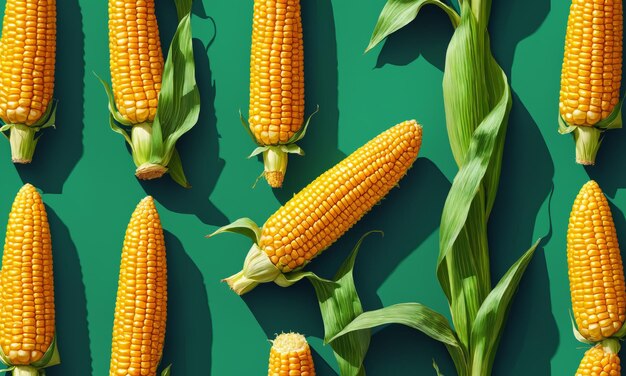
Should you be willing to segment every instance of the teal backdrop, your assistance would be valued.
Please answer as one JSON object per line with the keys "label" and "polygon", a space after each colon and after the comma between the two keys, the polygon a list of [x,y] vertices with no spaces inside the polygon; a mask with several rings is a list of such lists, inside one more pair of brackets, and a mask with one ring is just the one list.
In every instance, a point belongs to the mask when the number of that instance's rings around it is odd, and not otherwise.
{"label": "teal backdrop", "polygon": [[[363,52],[385,1],[302,0],[305,40],[307,113],[321,107],[301,145],[308,155],[291,158],[285,188],[273,192],[264,182],[252,187],[263,166],[258,160],[245,159],[254,146],[238,120],[239,109],[247,113],[252,1],[195,0],[193,21],[194,47],[202,105],[200,121],[178,144],[192,189],[185,190],[166,178],[146,184],[135,180],[132,160],[122,138],[108,129],[107,98],[94,72],[108,78],[107,0],[58,0],[57,129],[45,131],[31,166],[13,166],[7,141],[0,144],[0,233],[4,233],[12,198],[23,183],[31,182],[43,192],[52,228],[54,250],[58,338],[63,364],[50,369],[47,376],[108,375],[112,326],[122,241],[130,215],[139,200],[149,194],[155,196],[166,233],[169,268],[169,314],[163,363],[172,363],[174,376],[207,375],[265,375],[270,343],[276,332],[293,331],[305,333],[312,344],[318,375],[337,375],[331,348],[322,344],[323,328],[313,289],[306,280],[288,289],[267,284],[240,298],[219,281],[240,269],[250,241],[231,234],[208,239],[203,236],[232,220],[246,215],[260,224],[298,190],[372,137],[402,120],[414,118],[424,124],[424,141],[419,160],[397,188],[353,229],[309,266],[320,275],[331,277],[361,235],[370,230],[384,230],[385,237],[372,236],[365,243],[357,261],[355,279],[366,310],[402,302],[422,302],[449,316],[446,300],[435,278],[440,213],[456,169],[446,135],[441,84],[446,47],[453,31],[447,18],[437,9],[426,7],[416,21],[364,56]],[[619,234],[626,240],[626,157],[626,131],[611,131],[605,139],[595,167],[585,169],[575,163],[572,137],[557,134],[558,92],[568,1],[544,0],[494,0],[491,30],[494,53],[511,80],[514,101],[504,155],[502,181],[489,228],[494,282],[539,237],[545,238],[524,278],[509,317],[495,365],[494,375],[573,375],[585,348],[572,336],[564,238],[571,205],[579,189],[590,177],[597,180],[609,197]],[[433,375],[433,358],[446,376],[455,374],[444,347],[412,329],[394,326],[375,331],[365,366],[370,375]],[[162,38],[167,46],[175,28],[175,10],[172,0],[159,0],[157,6]]]}

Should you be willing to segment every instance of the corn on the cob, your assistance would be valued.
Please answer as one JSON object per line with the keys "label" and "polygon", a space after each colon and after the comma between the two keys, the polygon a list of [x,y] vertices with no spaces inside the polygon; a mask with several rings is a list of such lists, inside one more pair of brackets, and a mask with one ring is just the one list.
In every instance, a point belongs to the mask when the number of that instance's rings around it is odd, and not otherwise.
{"label": "corn on the cob", "polygon": [[576,373],[576,376],[621,376],[621,370],[620,359],[618,354],[620,347],[618,340],[610,340],[610,343],[601,343],[596,345],[587,351],[584,356]]}
{"label": "corn on the cob", "polygon": [[577,161],[582,164],[594,164],[601,131],[595,125],[610,116],[620,103],[619,95],[621,82],[622,66],[623,12],[622,0],[572,0],[567,28],[565,48],[561,79],[560,104],[560,115],[569,126],[576,126]]}
{"label": "corn on the cob", "polygon": [[[226,280],[236,293],[242,294],[254,288],[258,283],[274,281],[279,284],[284,284],[281,275],[301,268],[333,243],[348,230],[393,188],[406,173],[417,157],[422,142],[422,127],[414,121],[405,121],[382,133],[335,166],[324,173],[301,191],[269,218],[262,228],[258,244],[254,244],[245,261],[243,270]],[[228,231],[223,228],[215,233]]]}
{"label": "corn on the cob", "polygon": [[25,370],[21,375],[37,374],[31,366],[41,361],[55,343],[55,312],[53,266],[51,236],[45,207],[40,195],[32,185],[26,184],[19,191],[12,206],[8,224],[0,275],[0,342],[4,360],[11,366]]}
{"label": "corn on the cob", "polygon": [[109,40],[110,66],[114,100],[120,116],[127,122],[133,126],[132,133],[133,147],[138,148],[148,148],[148,151],[135,150],[134,157],[142,159],[135,161],[138,166],[136,173],[140,179],[151,179],[160,177],[168,170],[163,166],[151,163],[148,160],[153,121],[156,115],[164,65],[158,26],[156,17],[154,0],[109,0]]}
{"label": "corn on the cob", "polygon": [[[266,146],[287,145],[304,124],[304,56],[300,0],[255,0],[254,7],[250,73],[250,90],[249,127],[258,145]],[[286,152],[277,147],[264,152],[265,174],[266,179],[273,188],[282,186],[287,160]],[[273,153],[277,155],[267,155]]]}
{"label": "corn on the cob", "polygon": [[309,346],[304,336],[296,333],[284,333],[277,336],[272,343],[269,362],[268,376],[292,376],[296,375],[303,376],[315,376],[315,371],[311,351]]}
{"label": "corn on the cob", "polygon": [[574,316],[580,334],[588,340],[597,342],[612,336],[621,328],[626,318],[626,292],[622,262],[614,223],[608,201],[595,181],[590,181],[583,186],[575,200],[570,217],[567,236],[567,249],[568,271]]}
{"label": "corn on the cob", "polygon": [[43,123],[47,120],[45,115],[49,114],[53,99],[56,50],[56,0],[7,0],[0,42],[0,117],[10,128],[10,136],[13,162],[18,163],[31,163],[36,144],[35,133],[47,125]]}
{"label": "corn on the cob", "polygon": [[115,313],[110,371],[111,376],[129,375],[134,376],[146,375],[155,376],[160,361],[164,344],[167,308],[167,265],[163,231],[153,199],[148,196],[140,202],[133,213],[126,232],[123,246]]}

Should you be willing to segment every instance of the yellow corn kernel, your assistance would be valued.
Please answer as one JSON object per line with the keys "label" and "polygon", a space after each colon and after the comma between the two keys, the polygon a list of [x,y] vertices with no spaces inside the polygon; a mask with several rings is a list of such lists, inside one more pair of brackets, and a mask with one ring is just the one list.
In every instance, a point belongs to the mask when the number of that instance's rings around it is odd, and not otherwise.
{"label": "yellow corn kernel", "polygon": [[114,321],[112,351],[110,367],[110,376],[141,376],[146,375],[155,376],[161,358],[164,342],[167,311],[167,267],[164,237],[159,216],[152,197],[148,196],[140,202],[133,213],[124,238]]}
{"label": "yellow corn kernel", "polygon": [[616,231],[608,201],[595,181],[589,181],[581,189],[575,200],[570,217],[567,235],[567,257],[571,296],[574,317],[581,335],[588,340],[597,342],[612,336],[621,328],[626,318],[626,292],[622,262]]}
{"label": "yellow corn kernel", "polygon": [[311,351],[305,337],[300,334],[294,333],[284,333],[277,336],[272,343],[269,362],[268,376],[315,376],[315,371]]}
{"label": "yellow corn kernel", "polygon": [[598,344],[586,352],[575,375],[578,376],[621,376],[621,370],[620,359],[617,352],[613,352],[610,348],[603,347],[602,344]]}
{"label": "yellow corn kernel", "polygon": [[137,124],[153,121],[156,114],[164,64],[159,33],[155,11],[154,0],[109,0],[108,6],[109,12],[109,44],[111,77],[116,107],[122,117],[133,124]]}
{"label": "yellow corn kernel", "polygon": [[41,119],[53,97],[56,49],[56,0],[7,0],[0,41],[0,118],[7,124],[13,124],[32,125]]}
{"label": "yellow corn kernel", "polygon": [[566,36],[564,58],[562,67],[560,99],[560,113],[564,120],[571,125],[592,126],[609,116],[620,101],[619,96],[622,72],[623,7],[622,0],[572,0],[568,22]]}
{"label": "yellow corn kernel", "polygon": [[32,185],[27,184],[19,190],[12,207],[8,223],[0,277],[0,342],[3,352],[13,365],[29,365],[40,360],[49,349],[55,336],[55,312],[53,266],[51,236],[45,207],[40,195]]}
{"label": "yellow corn kernel", "polygon": [[300,0],[254,0],[254,9],[250,73],[250,96],[249,119],[250,128],[258,143],[265,145],[285,144],[301,128],[304,118],[304,57],[301,12]]}

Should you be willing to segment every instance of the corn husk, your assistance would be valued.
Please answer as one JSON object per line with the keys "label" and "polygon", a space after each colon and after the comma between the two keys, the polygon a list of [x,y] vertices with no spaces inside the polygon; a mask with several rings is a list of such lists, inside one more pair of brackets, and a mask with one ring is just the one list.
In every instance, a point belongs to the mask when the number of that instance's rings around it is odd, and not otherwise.
{"label": "corn husk", "polygon": [[172,179],[184,187],[190,186],[185,176],[180,158],[175,146],[178,139],[195,125],[198,119],[200,110],[200,94],[196,83],[191,28],[191,16],[192,0],[175,0],[178,16],[178,25],[170,46],[164,66],[162,85],[158,98],[157,115],[152,123],[132,124],[125,120],[116,109],[111,88],[108,83],[101,79],[109,98],[110,126],[113,131],[122,135],[131,148],[133,159],[137,168],[135,173],[138,178],[144,180],[159,178],[168,172]]}

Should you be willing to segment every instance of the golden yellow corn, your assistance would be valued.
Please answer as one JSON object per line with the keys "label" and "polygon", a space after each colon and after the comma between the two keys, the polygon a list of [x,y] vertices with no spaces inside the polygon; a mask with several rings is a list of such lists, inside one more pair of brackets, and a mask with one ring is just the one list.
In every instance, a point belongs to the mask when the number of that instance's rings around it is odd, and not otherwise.
{"label": "golden yellow corn", "polygon": [[560,110],[562,116],[570,125],[592,126],[609,116],[619,101],[619,94],[621,81],[623,24],[622,0],[572,0],[567,28],[565,51],[561,77]]}
{"label": "golden yellow corn", "polygon": [[153,121],[156,114],[164,64],[155,10],[154,0],[109,0],[109,43],[111,76],[114,96],[117,109],[124,119],[133,124],[138,124]]}
{"label": "golden yellow corn", "polygon": [[250,100],[249,117],[250,127],[258,142],[264,145],[285,144],[301,128],[304,118],[304,58],[300,0],[255,0],[254,9],[250,77]]}
{"label": "golden yellow corn", "polygon": [[45,207],[40,195],[32,185],[26,184],[19,191],[13,203],[8,223],[0,276],[0,340],[2,351],[13,365],[29,365],[40,360],[50,348],[55,337],[55,312],[53,266],[51,236]]}
{"label": "golden yellow corn", "polygon": [[601,130],[594,127],[613,113],[620,101],[620,89],[622,72],[623,32],[623,6],[621,0],[572,0],[567,27],[564,57],[561,75],[561,84],[559,108],[561,117],[567,126],[577,126],[573,130],[576,142],[576,159],[579,164],[593,165],[600,145]]}
{"label": "golden yellow corn", "polygon": [[0,42],[0,117],[7,124],[18,124],[31,125],[40,120],[53,96],[56,48],[56,0],[7,0]]}
{"label": "golden yellow corn", "polygon": [[575,319],[580,333],[588,340],[597,342],[610,337],[621,328],[626,318],[626,292],[622,262],[616,231],[608,201],[595,181],[590,181],[583,186],[575,200],[570,217],[567,235],[567,256],[572,305]]}
{"label": "golden yellow corn", "polygon": [[[300,0],[254,0],[254,8],[250,74],[250,90],[249,127],[259,145],[272,146],[288,144],[292,138],[303,126],[304,118],[304,54]],[[277,188],[282,186],[287,163],[287,153],[279,148],[274,148],[264,152],[265,176],[270,186]]]}
{"label": "golden yellow corn", "polygon": [[[422,127],[414,121],[405,121],[382,133],[332,168],[324,173],[301,191],[269,218],[262,228],[259,244],[255,244],[249,253],[242,271],[226,280],[234,291],[240,294],[247,292],[261,282],[275,281],[280,274],[300,269],[334,242],[348,230],[392,189],[406,173],[417,157],[422,142]],[[264,276],[258,276],[262,270]]]}
{"label": "golden yellow corn", "polygon": [[300,334],[294,333],[284,333],[277,336],[272,343],[269,362],[268,376],[315,376],[315,371],[311,351],[305,337]]}
{"label": "golden yellow corn", "polygon": [[621,376],[621,370],[620,359],[618,354],[619,348],[619,343],[616,351],[610,346],[603,346],[603,344],[598,344],[586,352],[575,375],[578,376]]}
{"label": "golden yellow corn", "polygon": [[5,124],[10,126],[10,138],[13,163],[31,163],[36,145],[35,134],[45,123],[45,116],[53,98],[56,50],[56,0],[7,0],[0,41],[0,118]]}
{"label": "golden yellow corn", "polygon": [[110,376],[155,376],[160,361],[164,344],[167,308],[167,268],[164,238],[159,216],[152,197],[148,196],[140,202],[133,213],[124,238],[115,313],[110,371]]}

